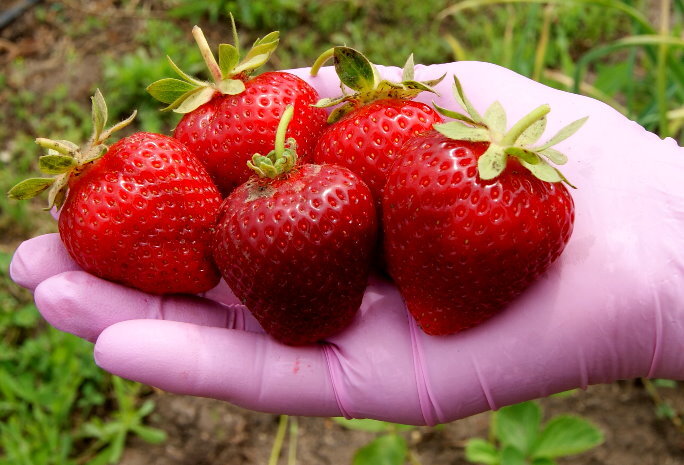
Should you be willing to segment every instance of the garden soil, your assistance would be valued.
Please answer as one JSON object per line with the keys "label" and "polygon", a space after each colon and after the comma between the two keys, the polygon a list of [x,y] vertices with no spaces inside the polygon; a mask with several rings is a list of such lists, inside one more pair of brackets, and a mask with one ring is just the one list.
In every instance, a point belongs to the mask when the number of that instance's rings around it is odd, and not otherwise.
{"label": "garden soil", "polygon": [[[591,387],[564,397],[553,397],[540,400],[546,420],[555,414],[570,413],[589,419],[606,435],[604,444],[587,453],[559,460],[560,465],[684,465],[684,431],[678,418],[668,418],[659,414],[665,401],[677,412],[684,412],[684,389],[659,387],[657,397],[649,393],[638,379]],[[152,445],[137,438],[129,440],[121,465],[265,465],[268,461],[278,424],[278,416],[247,411],[223,402],[207,399],[179,396],[154,390],[150,394],[157,407],[149,419],[149,424],[165,431],[169,438],[162,444]],[[85,103],[100,77],[99,68],[100,50],[125,53],[136,28],[135,18],[125,12],[108,16],[111,26],[107,32],[96,36],[74,37],[64,33],[63,25],[45,18],[37,22],[29,11],[0,32],[0,69],[7,70],[5,92],[26,88],[38,95],[49,92],[61,83],[69,83],[69,98]],[[350,465],[356,451],[375,437],[373,433],[347,430],[329,418],[298,418],[297,465]],[[436,428],[420,427],[405,433],[415,457],[424,465],[465,465],[464,446],[470,437],[487,437],[490,413],[484,413]],[[118,2],[97,0],[88,2],[64,1],[62,14],[76,22],[117,6]],[[22,57],[23,67],[16,75],[9,66],[16,57]],[[64,66],[66,55],[79,54],[78,66]],[[0,111],[6,110],[1,102],[6,101],[0,94]],[[124,2],[144,6],[147,2]],[[286,439],[283,454],[288,452]]]}

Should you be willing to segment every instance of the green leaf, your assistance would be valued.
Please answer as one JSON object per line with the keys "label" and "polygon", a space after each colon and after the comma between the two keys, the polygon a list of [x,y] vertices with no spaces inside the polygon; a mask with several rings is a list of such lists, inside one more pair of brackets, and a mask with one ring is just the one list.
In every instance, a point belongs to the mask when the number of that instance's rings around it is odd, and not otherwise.
{"label": "green leaf", "polygon": [[413,54],[411,53],[408,58],[403,68],[402,73],[402,81],[406,82],[407,81],[414,81],[414,69],[415,67]]}
{"label": "green leaf", "polygon": [[77,163],[74,157],[66,155],[47,155],[39,157],[39,168],[43,173],[48,174],[56,175],[65,173],[72,169]]}
{"label": "green leaf", "polygon": [[564,140],[568,138],[578,131],[588,118],[589,117],[584,117],[569,124],[563,128],[555,135],[545,143],[540,146],[535,148],[536,151],[541,151],[553,146]]}
{"label": "green leaf", "polygon": [[676,381],[668,379],[653,379],[652,382],[655,386],[659,387],[672,388],[676,388],[678,385]]}
{"label": "green leaf", "polygon": [[68,182],[70,178],[70,174],[66,173],[56,177],[53,185],[51,186],[48,197],[48,205],[46,210],[49,210],[55,207],[59,210],[63,204],[65,199],[68,186]]}
{"label": "green leaf", "polygon": [[55,178],[29,178],[19,183],[10,189],[8,196],[13,199],[22,200],[29,199],[35,197],[47,189],[55,182]]}
{"label": "green leaf", "polygon": [[187,74],[178,67],[168,55],[167,60],[169,64],[172,68],[181,78],[189,83],[193,84],[196,86],[206,86],[207,83],[199,80]]}
{"label": "green leaf", "polygon": [[469,439],[465,448],[465,458],[470,462],[488,465],[498,465],[500,462],[500,453],[494,445],[483,439],[479,438]]}
{"label": "green leaf", "polygon": [[376,83],[376,75],[371,63],[364,55],[352,48],[339,46],[334,48],[334,65],[338,76],[343,84],[356,91],[361,91],[374,88]]}
{"label": "green leaf", "polygon": [[92,114],[94,135],[93,140],[95,141],[99,140],[99,137],[105,129],[108,117],[108,112],[106,103],[100,90],[96,88],[95,94],[91,97],[92,103]]}
{"label": "green leaf", "polygon": [[223,80],[218,83],[217,87],[220,92],[225,95],[237,95],[245,91],[245,85],[243,81],[238,79],[226,79],[228,80]]}
{"label": "green leaf", "polygon": [[525,130],[518,138],[515,143],[520,146],[528,146],[538,141],[543,134],[545,130],[547,124],[547,120],[546,115],[540,119],[536,121]]}
{"label": "green leaf", "polygon": [[239,52],[235,46],[228,44],[219,44],[218,51],[218,57],[219,65],[223,79],[227,78],[231,75],[232,71],[239,62]]}
{"label": "green leaf", "polygon": [[162,430],[141,425],[137,425],[132,428],[133,432],[145,441],[152,444],[156,444],[161,443],[165,441],[167,437],[166,433]]}
{"label": "green leaf", "polygon": [[503,148],[492,143],[482,156],[478,160],[478,171],[481,179],[486,180],[493,179],[500,175],[505,169],[507,160],[507,156]]}
{"label": "green leaf", "polygon": [[468,116],[456,111],[444,108],[433,102],[433,105],[438,112],[444,116],[465,122],[469,124],[482,127],[486,125],[477,123]]}
{"label": "green leaf", "polygon": [[337,105],[347,100],[347,96],[342,96],[344,97],[330,98],[324,98],[320,99],[317,103],[313,105],[314,107],[323,108],[324,108]]}
{"label": "green leaf", "polygon": [[386,432],[390,430],[390,424],[386,422],[369,419],[346,419],[342,417],[334,417],[333,420],[338,424],[348,429],[370,432]]}
{"label": "green leaf", "polygon": [[507,127],[507,119],[505,111],[503,107],[500,102],[496,101],[486,110],[483,118],[488,127],[499,135],[503,135],[506,131]]}
{"label": "green leaf", "polygon": [[384,435],[379,437],[357,451],[353,459],[352,465],[403,465],[406,459],[408,447],[405,439],[401,436],[394,434],[389,435]]}
{"label": "green leaf", "polygon": [[211,100],[216,91],[213,87],[205,87],[203,88],[199,88],[188,95],[183,100],[173,111],[177,113],[186,114],[198,108]]}
{"label": "green leaf", "polygon": [[501,465],[527,465],[525,454],[513,446],[509,445],[504,448],[501,454]]}
{"label": "green leaf", "polygon": [[567,163],[568,159],[566,155],[552,148],[547,148],[538,152],[543,155],[555,164],[560,165]]}
{"label": "green leaf", "polygon": [[539,163],[533,164],[528,163],[521,159],[521,164],[529,170],[536,177],[541,180],[548,182],[560,182],[567,181],[563,175],[554,167],[550,165],[542,159]]}
{"label": "green leaf", "polygon": [[531,164],[538,164],[541,160],[539,156],[536,153],[521,147],[505,147],[505,153],[511,156],[514,156]]}
{"label": "green leaf", "polygon": [[567,415],[560,415],[549,421],[541,433],[536,444],[532,452],[532,456],[536,458],[544,457],[553,458],[584,452],[602,443],[604,439],[602,432],[593,425],[584,419],[578,417]]}
{"label": "green leaf", "polygon": [[446,123],[436,124],[433,126],[435,130],[448,137],[455,140],[475,142],[482,142],[490,140],[490,135],[487,130],[479,127],[473,127],[467,126],[459,122],[448,122]]}
{"label": "green leaf", "polygon": [[514,447],[526,455],[528,454],[539,432],[541,417],[541,410],[538,404],[534,402],[524,402],[517,404],[501,408],[496,414],[495,425],[495,434],[502,444],[509,445]]}
{"label": "green leaf", "polygon": [[166,78],[157,81],[149,85],[146,89],[149,94],[154,98],[164,103],[169,104],[175,101],[179,97],[187,92],[196,88],[197,86],[188,82],[173,78]]}
{"label": "green leaf", "polygon": [[544,458],[537,458],[532,460],[532,465],[557,465],[556,461],[550,458]]}
{"label": "green leaf", "polygon": [[454,74],[454,96],[457,101],[466,111],[472,120],[478,123],[484,123],[483,119],[474,107],[467,97],[464,92],[461,84],[457,77]]}

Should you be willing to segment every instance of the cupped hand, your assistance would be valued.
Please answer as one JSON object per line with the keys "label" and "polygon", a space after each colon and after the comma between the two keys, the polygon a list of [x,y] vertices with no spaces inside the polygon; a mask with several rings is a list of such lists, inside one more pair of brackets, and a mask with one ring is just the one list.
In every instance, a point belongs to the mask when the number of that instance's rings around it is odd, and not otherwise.
{"label": "cupped hand", "polygon": [[[562,172],[578,189],[572,192],[576,208],[575,230],[561,258],[533,285],[500,314],[477,327],[446,337],[425,336],[408,314],[394,285],[383,278],[372,277],[356,320],[345,331],[321,344],[302,347],[283,346],[267,336],[224,284],[202,296],[154,296],[108,282],[81,271],[69,257],[56,234],[41,236],[22,243],[14,256],[10,271],[15,282],[34,291],[36,304],[46,320],[59,329],[94,342],[95,360],[102,368],[120,376],[177,393],[221,399],[257,411],[301,415],[371,418],[410,424],[436,424],[573,388],[641,376],[684,379],[684,216],[684,151],[672,139],[662,140],[598,101],[548,88],[498,66],[474,61],[416,67],[416,79],[425,80],[448,75],[436,88],[439,95],[424,93],[417,99],[459,111],[450,91],[455,73],[478,111],[482,112],[497,99],[507,110],[511,122],[543,103],[551,104],[546,137],[578,118],[590,116],[583,129],[557,147],[570,157]],[[309,77],[307,68],[291,71],[309,81],[324,98],[339,95],[339,82],[331,68],[323,68],[317,77]],[[379,66],[382,76],[399,81],[401,69]]]}

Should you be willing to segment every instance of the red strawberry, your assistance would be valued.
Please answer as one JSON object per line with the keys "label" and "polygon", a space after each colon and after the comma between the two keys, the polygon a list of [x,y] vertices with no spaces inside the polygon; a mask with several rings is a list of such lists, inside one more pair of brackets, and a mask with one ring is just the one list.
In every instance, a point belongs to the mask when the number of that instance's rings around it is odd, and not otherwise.
{"label": "red strawberry", "polygon": [[72,258],[85,270],[97,276],[151,293],[196,293],[210,290],[221,279],[211,259],[210,241],[221,200],[220,194],[199,160],[178,140],[158,134],[136,133],[122,139],[107,149],[103,144],[109,135],[131,122],[134,116],[106,131],[106,105],[98,90],[93,99],[95,130],[90,143],[82,150],[69,142],[38,139],[40,145],[53,151],[41,159],[41,170],[58,177],[28,179],[11,190],[9,195],[15,198],[29,198],[50,187],[50,205],[61,209],[59,219],[60,236]]}
{"label": "red strawberry", "polygon": [[275,150],[266,156],[255,155],[251,166],[258,174],[232,192],[223,203],[215,237],[214,258],[224,278],[237,297],[241,299],[258,320],[266,332],[281,342],[292,345],[299,345],[316,342],[339,332],[350,323],[361,303],[369,273],[370,259],[376,236],[376,215],[370,189],[348,169],[332,165],[296,164],[295,141],[290,138],[285,149],[284,132],[293,110],[288,110],[283,117]]}
{"label": "red strawberry", "polygon": [[468,116],[445,110],[445,114],[461,120],[434,126],[436,130],[413,139],[404,146],[386,184],[383,199],[384,248],[390,274],[400,290],[409,310],[426,333],[436,335],[450,334],[476,325],[499,312],[545,271],[562,252],[571,235],[574,218],[574,202],[562,181],[568,181],[544,159],[564,164],[565,157],[550,146],[570,136],[585,120],[573,123],[548,142],[531,148],[543,132],[549,107],[539,107],[506,132],[504,110],[497,102],[481,117],[465,97],[456,80],[456,97],[469,112]]}
{"label": "red strawberry", "polygon": [[359,51],[346,47],[335,47],[321,56],[311,70],[315,75],[319,67],[328,57],[333,56],[337,73],[343,83],[353,90],[354,94],[332,99],[323,99],[318,106],[342,105],[332,112],[328,121],[331,125],[326,129],[315,148],[314,163],[332,163],[349,168],[363,179],[372,191],[379,212],[382,189],[400,148],[408,139],[422,132],[432,129],[433,124],[442,122],[440,115],[428,105],[410,100],[423,91],[433,91],[431,87],[440,81],[444,76],[433,81],[423,83],[414,80],[413,57],[409,57],[405,66],[401,83],[395,83],[380,79],[376,68]]}
{"label": "red strawberry", "polygon": [[[246,181],[252,173],[246,164],[254,153],[266,153],[272,149],[278,123],[286,106],[295,105],[295,119],[289,130],[288,136],[296,139],[303,162],[310,160],[317,140],[325,125],[326,111],[313,106],[319,99],[318,93],[301,78],[287,72],[269,72],[250,79],[251,73],[266,62],[278,45],[279,33],[274,32],[257,41],[241,62],[237,45],[221,44],[219,48],[219,62],[216,61],[200,29],[195,25],[193,33],[213,78],[213,83],[200,81],[185,74],[171,61],[172,66],[184,80],[162,79],[149,86],[148,91],[156,98],[169,105],[166,109],[185,114],[174,130],[174,137],[181,141],[201,159],[224,196]],[[237,39],[233,23],[234,35]]]}

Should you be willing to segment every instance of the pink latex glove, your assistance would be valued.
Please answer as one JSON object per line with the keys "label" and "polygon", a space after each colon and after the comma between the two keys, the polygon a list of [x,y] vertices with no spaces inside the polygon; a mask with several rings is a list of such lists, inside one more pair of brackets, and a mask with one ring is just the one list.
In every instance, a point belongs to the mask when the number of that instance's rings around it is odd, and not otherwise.
{"label": "pink latex glove", "polygon": [[[570,159],[563,172],[575,185],[576,221],[574,233],[563,255],[543,277],[499,315],[477,327],[449,337],[431,337],[422,333],[408,314],[394,285],[379,278],[372,278],[359,313],[351,327],[324,344],[295,348],[281,345],[263,333],[258,324],[223,286],[203,297],[152,296],[98,279],[81,271],[66,254],[57,235],[41,236],[21,244],[11,264],[11,275],[18,284],[34,290],[37,306],[51,325],[94,342],[96,364],[117,375],[177,393],[218,398],[256,411],[315,416],[365,417],[409,424],[436,424],[576,387],[638,376],[684,379],[684,151],[672,140],[661,140],[599,101],[554,90],[495,65],[475,62],[461,62],[417,68],[417,79],[432,79],[447,71],[448,77],[437,87],[440,97],[425,93],[418,99],[457,110],[451,94],[452,73],[456,73],[477,109],[482,112],[495,100],[502,102],[512,122],[543,102],[552,106],[545,138],[570,122],[589,114],[588,123],[574,136],[558,146]],[[304,68],[294,71],[318,89],[322,97],[339,95],[338,81],[331,68],[323,68],[318,78],[310,78]],[[400,69],[379,67],[383,76],[398,80]]]}

